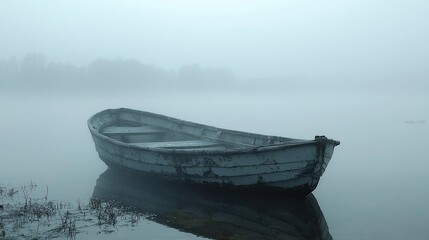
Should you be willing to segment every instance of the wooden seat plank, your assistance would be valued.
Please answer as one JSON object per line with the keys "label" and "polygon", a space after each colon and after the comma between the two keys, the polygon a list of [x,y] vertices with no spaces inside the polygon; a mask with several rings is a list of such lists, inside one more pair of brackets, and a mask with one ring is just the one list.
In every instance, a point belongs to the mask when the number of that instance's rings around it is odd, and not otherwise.
{"label": "wooden seat plank", "polygon": [[162,133],[163,131],[154,128],[149,126],[131,127],[121,127],[112,126],[102,129],[101,133],[109,135],[140,135],[149,134]]}
{"label": "wooden seat plank", "polygon": [[226,150],[226,147],[222,145],[217,145],[215,146],[211,146],[197,147],[189,149],[190,150],[207,150],[205,151],[212,150]]}
{"label": "wooden seat plank", "polygon": [[180,149],[195,148],[199,148],[215,146],[219,146],[220,144],[216,142],[212,142],[203,140],[189,140],[185,141],[176,141],[156,142],[135,143],[131,143],[134,145],[147,147],[156,148],[176,148]]}

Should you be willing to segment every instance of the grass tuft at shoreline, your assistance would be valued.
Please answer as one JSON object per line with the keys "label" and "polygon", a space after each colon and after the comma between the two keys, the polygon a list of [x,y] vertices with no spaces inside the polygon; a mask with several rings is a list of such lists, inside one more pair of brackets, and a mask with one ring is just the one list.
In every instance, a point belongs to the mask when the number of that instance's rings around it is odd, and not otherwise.
{"label": "grass tuft at shoreline", "polygon": [[118,231],[118,227],[133,227],[137,225],[142,218],[147,218],[147,216],[132,209],[126,208],[115,202],[104,202],[98,199],[92,198],[86,202],[82,202],[78,198],[75,204],[50,200],[48,198],[48,187],[46,187],[46,193],[44,197],[34,197],[37,187],[36,183],[30,182],[28,185],[22,186],[20,188],[0,186],[0,239],[32,239],[30,240],[59,238],[66,239],[77,239],[79,234],[84,233],[92,232],[109,234]]}

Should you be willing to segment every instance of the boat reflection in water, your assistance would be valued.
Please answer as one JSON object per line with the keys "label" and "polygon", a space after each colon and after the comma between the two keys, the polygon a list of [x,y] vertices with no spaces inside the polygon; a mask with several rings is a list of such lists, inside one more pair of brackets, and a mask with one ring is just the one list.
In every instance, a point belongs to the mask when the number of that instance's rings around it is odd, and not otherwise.
{"label": "boat reflection in water", "polygon": [[107,171],[100,175],[93,192],[93,197],[105,201],[115,201],[122,205],[136,209],[141,212],[155,215],[151,220],[178,230],[213,239],[332,239],[326,221],[314,196],[310,194],[306,199],[291,198],[280,196],[241,192],[221,192],[217,189],[205,190],[200,188],[196,189],[186,186],[162,182],[157,182],[136,176],[125,175],[109,168]]}

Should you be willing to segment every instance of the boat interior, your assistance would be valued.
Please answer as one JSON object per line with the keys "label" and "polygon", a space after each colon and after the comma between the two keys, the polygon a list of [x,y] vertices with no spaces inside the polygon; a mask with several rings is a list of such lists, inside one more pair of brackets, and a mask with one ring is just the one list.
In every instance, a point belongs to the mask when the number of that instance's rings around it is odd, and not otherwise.
{"label": "boat interior", "polygon": [[154,148],[175,149],[201,151],[202,150],[229,150],[251,148],[262,146],[267,146],[273,144],[283,143],[289,139],[227,130],[180,120],[150,113],[146,113],[116,110],[115,114],[109,114],[110,121],[105,122],[98,130],[101,134],[125,143],[129,143],[133,145]]}
{"label": "boat interior", "polygon": [[203,138],[181,132],[145,125],[138,126],[109,126],[102,129],[100,133],[125,143],[130,143],[137,146],[141,146],[155,148],[180,149],[187,150],[185,149],[194,150],[221,150],[241,148],[247,146],[217,141],[209,139],[203,139]]}

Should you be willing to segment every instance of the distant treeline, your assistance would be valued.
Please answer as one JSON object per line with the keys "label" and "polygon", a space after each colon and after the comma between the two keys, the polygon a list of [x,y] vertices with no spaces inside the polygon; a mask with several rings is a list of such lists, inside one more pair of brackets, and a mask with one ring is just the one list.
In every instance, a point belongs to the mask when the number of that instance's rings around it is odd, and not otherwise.
{"label": "distant treeline", "polygon": [[167,70],[150,65],[144,64],[136,60],[120,59],[99,59],[92,62],[89,65],[80,67],[75,65],[51,62],[42,54],[32,54],[20,59],[15,58],[5,59],[0,59],[0,84],[5,88],[17,89],[46,90],[56,90],[61,89],[69,91],[86,89],[103,91],[123,89],[142,90],[165,89],[191,89],[232,87],[237,86],[237,80],[234,74],[231,70],[223,69],[205,69],[196,64],[190,65],[185,65],[176,70]]}

